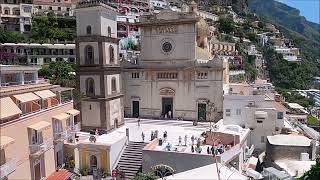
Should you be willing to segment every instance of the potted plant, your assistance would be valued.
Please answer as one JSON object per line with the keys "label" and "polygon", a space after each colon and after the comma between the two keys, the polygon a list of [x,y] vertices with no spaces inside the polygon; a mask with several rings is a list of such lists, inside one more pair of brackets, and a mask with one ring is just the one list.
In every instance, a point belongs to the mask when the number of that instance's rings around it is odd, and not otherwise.
{"label": "potted plant", "polygon": [[84,167],[80,168],[80,174],[83,176],[87,176],[89,171],[88,167],[86,166],[82,166]]}

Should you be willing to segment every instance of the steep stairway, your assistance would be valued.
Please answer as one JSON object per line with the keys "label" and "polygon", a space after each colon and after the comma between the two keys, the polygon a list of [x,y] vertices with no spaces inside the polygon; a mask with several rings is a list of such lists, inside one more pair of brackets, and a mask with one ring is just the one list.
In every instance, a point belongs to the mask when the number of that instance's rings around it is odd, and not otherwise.
{"label": "steep stairway", "polygon": [[142,150],[146,144],[147,143],[141,142],[134,142],[130,141],[124,151],[119,161],[117,166],[119,170],[121,170],[125,175],[125,179],[133,179],[136,175],[140,169],[142,164]]}

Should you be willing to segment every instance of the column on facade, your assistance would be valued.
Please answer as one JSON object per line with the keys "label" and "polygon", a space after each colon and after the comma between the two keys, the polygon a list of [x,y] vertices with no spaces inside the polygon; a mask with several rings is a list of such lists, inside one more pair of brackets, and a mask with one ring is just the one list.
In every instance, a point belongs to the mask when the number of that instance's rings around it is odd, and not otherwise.
{"label": "column on facade", "polygon": [[38,83],[38,73],[37,72],[33,72],[33,74],[32,79],[33,77],[32,81],[36,83]]}
{"label": "column on facade", "polygon": [[39,58],[38,64],[41,65],[45,64],[44,63],[44,58]]}
{"label": "column on facade", "polygon": [[18,74],[19,78],[18,77],[20,84],[22,84],[23,86],[24,82],[24,72],[21,72]]}

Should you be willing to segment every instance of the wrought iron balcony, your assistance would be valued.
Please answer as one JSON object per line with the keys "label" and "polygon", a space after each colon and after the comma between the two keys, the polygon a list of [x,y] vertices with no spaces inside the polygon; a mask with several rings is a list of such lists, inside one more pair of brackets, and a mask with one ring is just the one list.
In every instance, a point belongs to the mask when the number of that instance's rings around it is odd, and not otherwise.
{"label": "wrought iron balcony", "polygon": [[0,171],[0,179],[1,179],[7,176],[16,170],[16,159],[9,159],[7,162],[2,165],[1,164]]}
{"label": "wrought iron balcony", "polygon": [[53,145],[53,143],[52,139],[48,139],[46,140],[42,143],[29,145],[29,150],[31,155],[39,155],[45,152],[50,149]]}

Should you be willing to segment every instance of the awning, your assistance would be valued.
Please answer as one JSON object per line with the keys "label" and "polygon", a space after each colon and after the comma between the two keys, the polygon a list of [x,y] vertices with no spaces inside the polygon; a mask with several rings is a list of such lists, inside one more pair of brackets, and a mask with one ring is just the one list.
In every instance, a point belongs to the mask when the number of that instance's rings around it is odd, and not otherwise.
{"label": "awning", "polygon": [[9,145],[14,143],[15,140],[13,138],[6,136],[0,136],[0,139],[1,149],[3,149]]}
{"label": "awning", "polygon": [[62,121],[67,119],[70,118],[70,115],[65,113],[60,113],[62,114],[59,114],[55,116],[54,116],[51,118],[56,119]]}
{"label": "awning", "polygon": [[52,92],[53,91],[48,90],[44,90],[42,91],[38,91],[34,92],[34,93],[43,99],[50,98],[50,97],[54,97],[57,95]]}
{"label": "awning", "polygon": [[24,94],[15,95],[12,97],[14,97],[22,103],[33,101],[38,100],[41,98],[36,95],[32,93],[26,93]]}
{"label": "awning", "polygon": [[75,109],[73,109],[66,112],[67,113],[74,116],[78,115],[78,114],[81,112]]}
{"label": "awning", "polygon": [[30,126],[27,127],[33,129],[35,129],[33,130],[40,131],[46,129],[47,129],[52,125],[48,122],[44,121],[40,121],[40,122],[34,124]]}
{"label": "awning", "polygon": [[16,115],[21,114],[22,112],[18,107],[12,100],[10,97],[4,97],[6,98],[1,98],[0,101],[0,105],[1,109],[0,107],[1,112],[0,115],[0,119],[2,119]]}

